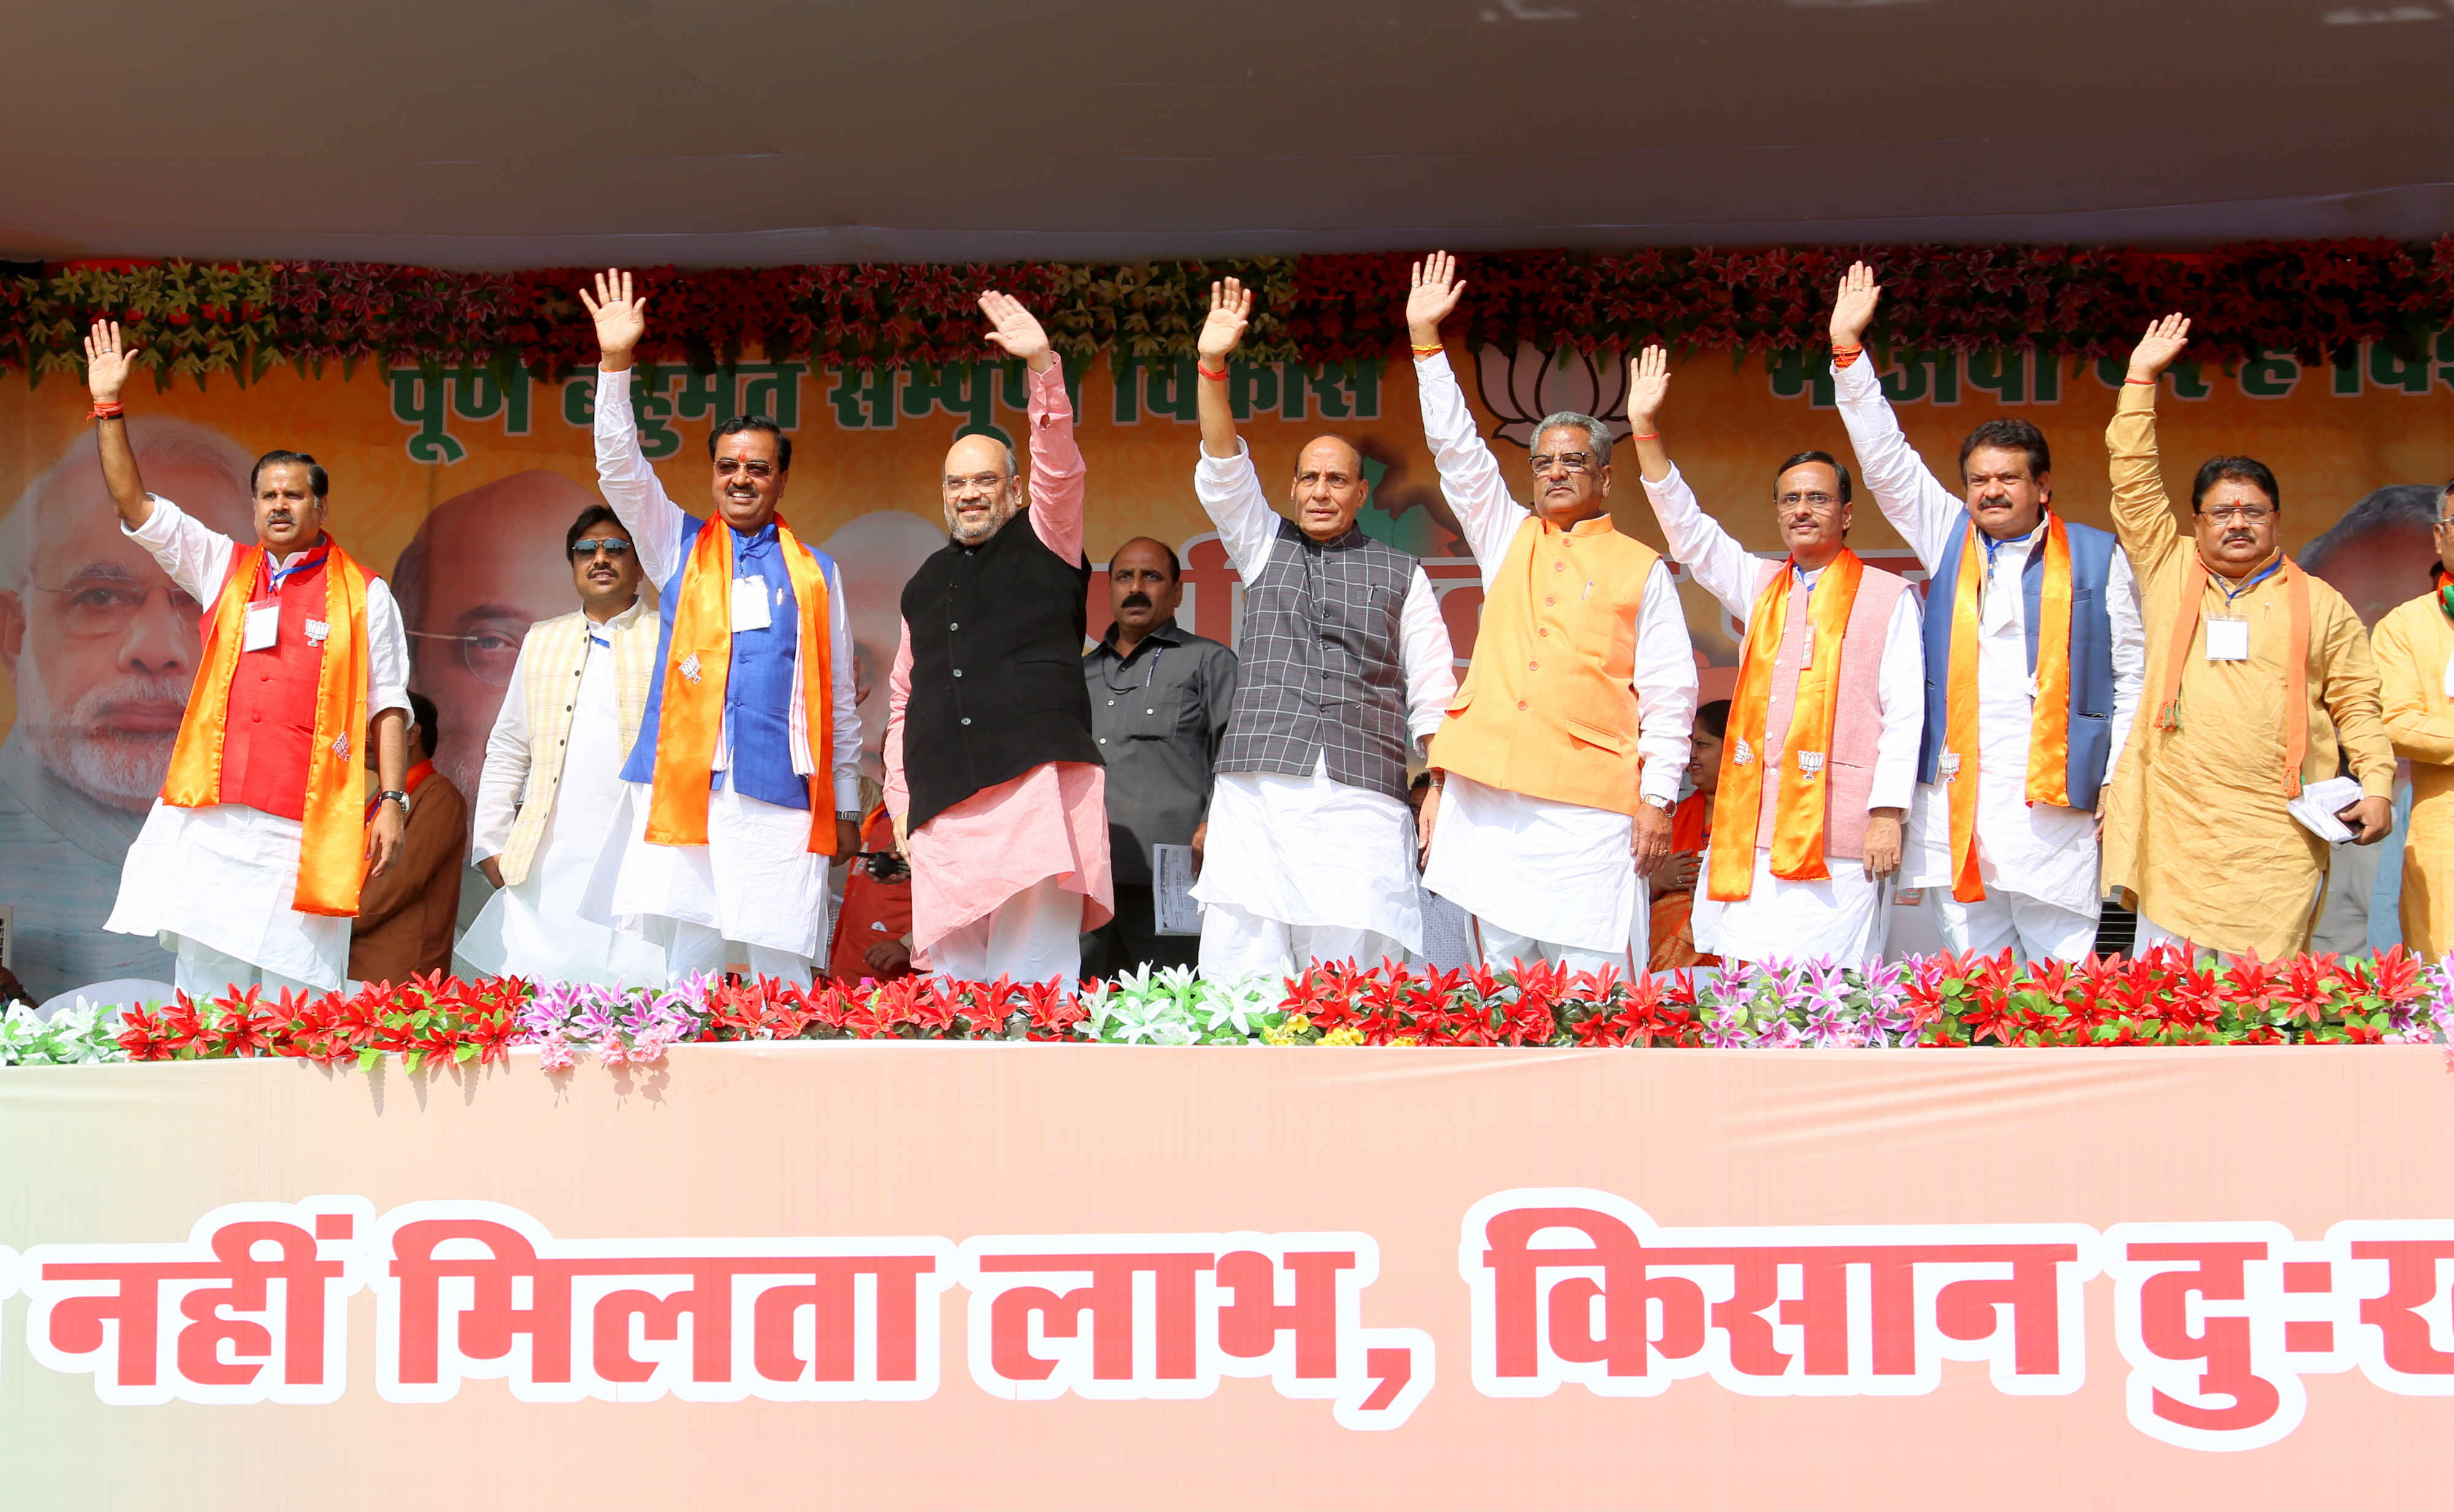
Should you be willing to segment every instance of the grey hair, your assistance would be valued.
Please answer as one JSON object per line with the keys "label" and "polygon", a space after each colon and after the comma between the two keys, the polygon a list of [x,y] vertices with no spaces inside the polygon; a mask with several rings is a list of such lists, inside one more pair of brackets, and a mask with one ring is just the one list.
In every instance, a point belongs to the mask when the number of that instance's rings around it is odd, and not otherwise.
{"label": "grey hair", "polygon": [[[250,479],[255,459],[230,437],[206,426],[170,417],[139,416],[126,421],[128,438],[141,470],[166,472],[187,466],[227,476],[239,499],[252,498]],[[51,465],[29,483],[6,516],[0,518],[0,591],[22,592],[30,577],[37,546],[37,523],[44,501],[59,481],[72,470],[99,468],[98,434],[89,427]]]}
{"label": "grey hair", "polygon": [[2436,485],[2400,484],[2379,488],[2359,500],[2333,525],[2304,545],[2296,556],[2302,567],[2314,572],[2330,554],[2376,529],[2405,525],[2424,531],[2432,530],[2441,517],[2440,507],[2448,491]]}
{"label": "grey hair", "polygon": [[1578,412],[1560,411],[1546,415],[1534,427],[1531,441],[1538,447],[1543,436],[1553,429],[1574,429],[1583,431],[1588,436],[1588,445],[1599,465],[1607,465],[1614,442],[1609,426],[1603,421]]}

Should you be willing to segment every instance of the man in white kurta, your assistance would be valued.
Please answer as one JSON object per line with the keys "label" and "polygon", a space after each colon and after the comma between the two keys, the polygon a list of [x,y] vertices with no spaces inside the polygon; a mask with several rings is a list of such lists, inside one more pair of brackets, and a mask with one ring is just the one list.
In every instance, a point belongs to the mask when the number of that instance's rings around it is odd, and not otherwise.
{"label": "man in white kurta", "polygon": [[[118,897],[107,930],[156,937],[176,958],[177,986],[194,997],[219,994],[234,985],[338,991],[346,984],[352,919],[298,913],[292,906],[300,867],[302,822],[236,802],[186,809],[156,801],[128,857]],[[149,495],[154,508],[145,524],[126,534],[151,553],[174,584],[200,603],[211,604],[220,591],[238,543],[193,519],[171,501]],[[367,586],[369,717],[390,708],[407,714],[408,650],[402,618],[386,581],[370,575]],[[273,572],[302,564],[303,551],[272,557]]]}
{"label": "man in white kurta", "polygon": [[[1911,802],[1923,717],[1921,620],[1915,595],[1899,591],[1884,627],[1876,675],[1874,758],[1864,805],[1869,812],[1865,863],[1827,856],[1825,879],[1789,878],[1774,874],[1771,848],[1758,844],[1748,897],[1733,902],[1713,899],[1707,878],[1700,878],[1693,920],[1697,949],[1733,962],[1824,958],[1852,963],[1872,961],[1883,954],[1885,891],[1898,853],[1877,859],[1876,820],[1897,840],[1897,818]],[[1760,594],[1767,590],[1766,566],[1705,512],[1661,444],[1659,418],[1669,382],[1665,353],[1656,347],[1633,364],[1629,405],[1641,478],[1673,555],[1741,627],[1750,625]],[[1843,544],[1851,518],[1849,474],[1828,456],[1809,452],[1786,461],[1775,481],[1773,511],[1789,547],[1790,593],[1812,605],[1814,589]],[[1784,770],[1782,750],[1753,753],[1766,776]],[[1838,717],[1863,719],[1866,711],[1842,705]],[[1735,722],[1728,735],[1734,747],[1743,739]]]}
{"label": "man in white kurta", "polygon": [[[585,913],[663,947],[674,980],[723,970],[733,943],[743,948],[751,975],[808,983],[828,938],[829,858],[811,850],[812,813],[743,792],[733,706],[728,703],[714,746],[705,844],[666,844],[648,840],[654,758],[645,731],[626,766],[618,835],[590,884]],[[700,523],[672,501],[643,453],[630,398],[632,353],[646,326],[628,278],[599,277],[598,297],[591,302],[602,349],[593,422],[600,490],[630,534],[648,580],[659,585],[659,609],[670,617],[682,598],[683,576]],[[861,742],[851,635],[840,571],[831,557],[813,550],[825,585],[828,656],[814,668],[796,647],[786,698],[790,770],[804,782],[816,772],[803,689],[809,676],[828,677],[832,738],[827,753],[839,856],[858,849]],[[754,558],[782,550],[774,510],[790,471],[790,441],[764,416],[734,416],[711,436],[714,509],[734,533],[736,583],[751,583]],[[746,632],[742,589],[732,591],[734,635]],[[763,616],[798,614],[771,596]],[[754,513],[749,529],[734,522],[735,507]]]}
{"label": "man in white kurta", "polygon": [[[1974,839],[1986,897],[1969,903],[1956,900],[1948,774],[1919,784],[1906,831],[1901,885],[1937,891],[1936,917],[1946,944],[1955,951],[2081,961],[2093,953],[2102,905],[2095,807],[2030,803],[2027,794],[2038,682],[2030,668],[2022,575],[2044,545],[2051,491],[2049,456],[2032,427],[1994,422],[1971,436],[1962,463],[1968,493],[1950,490],[1922,462],[1902,433],[1871,363],[1859,357],[1860,341],[1880,290],[1861,266],[1843,282],[1832,323],[1835,391],[1868,492],[1930,574],[1961,552],[1973,517],[1985,549],[1978,599],[1977,735],[1980,754]],[[2109,642],[2112,680],[2109,739],[2098,781],[2116,769],[2137,707],[2146,656],[2136,582],[2125,552],[2106,541],[2110,556],[2102,600],[2074,602],[2073,617],[2097,616],[2094,637]],[[1997,521],[2015,513],[2035,524],[2021,534],[1997,536]],[[1955,605],[1929,597],[1924,615],[1951,615]]]}
{"label": "man in white kurta", "polygon": [[[1541,421],[1532,440],[1538,510],[1517,504],[1475,422],[1437,332],[1456,301],[1451,259],[1438,253],[1418,271],[1408,309],[1425,433],[1447,498],[1479,567],[1486,595],[1476,664],[1466,689],[1487,699],[1516,691],[1547,701],[1542,715],[1591,714],[1580,682],[1610,663],[1632,608],[1632,728],[1564,727],[1552,749],[1523,752],[1516,769],[1486,782],[1451,768],[1442,775],[1423,886],[1474,915],[1482,962],[1495,967],[1541,958],[1588,972],[1608,965],[1632,978],[1640,968],[1630,942],[1647,937],[1645,872],[1664,854],[1687,758],[1700,678],[1668,563],[1615,531],[1606,507],[1611,434],[1599,419],[1563,413]],[[1611,774],[1640,760],[1640,776],[1611,808],[1537,795],[1545,788],[1579,788],[1587,756]],[[1449,766],[1452,744],[1467,738],[1466,717],[1492,720],[1495,712],[1463,709],[1432,748],[1435,766]],[[1520,702],[1486,729],[1543,730]],[[1633,568],[1643,575],[1638,582],[1594,582],[1591,576]],[[1498,738],[1477,733],[1475,754],[1497,756]],[[1642,832],[1629,810],[1649,809]]]}
{"label": "man in white kurta", "polygon": [[1247,590],[1237,694],[1219,756],[1201,877],[1192,896],[1204,906],[1200,971],[1212,979],[1295,972],[1315,961],[1403,959],[1422,949],[1414,823],[1405,802],[1407,754],[1437,730],[1456,685],[1452,647],[1428,578],[1413,558],[1361,535],[1353,523],[1367,493],[1358,451],[1338,437],[1318,437],[1298,453],[1290,495],[1297,515],[1290,521],[1274,510],[1233,423],[1224,366],[1248,322],[1252,297],[1231,279],[1214,292],[1212,312],[1199,337],[1198,397],[1204,436],[1195,487]]}
{"label": "man in white kurta", "polygon": [[[575,612],[531,627],[488,741],[472,825],[472,861],[495,883],[495,890],[454,950],[470,966],[489,975],[627,987],[658,986],[665,978],[664,953],[652,942],[583,917],[581,908],[590,878],[609,844],[624,790],[619,776],[644,709],[657,637],[656,620],[636,593],[640,574],[626,533],[603,506],[593,507],[571,551],[576,575],[617,575],[628,581]],[[532,688],[561,707],[530,708]],[[613,543],[626,549],[619,564],[608,559]]]}

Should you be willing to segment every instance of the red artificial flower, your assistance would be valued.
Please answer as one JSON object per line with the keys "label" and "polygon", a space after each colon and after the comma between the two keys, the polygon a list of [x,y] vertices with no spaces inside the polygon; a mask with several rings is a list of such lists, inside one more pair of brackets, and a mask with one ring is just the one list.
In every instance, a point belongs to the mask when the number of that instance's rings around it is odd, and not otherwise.
{"label": "red artificial flower", "polygon": [[162,1019],[158,1014],[140,1006],[131,1006],[119,1014],[119,1033],[114,1037],[131,1061],[165,1060],[172,1058],[172,1052],[166,1040]]}

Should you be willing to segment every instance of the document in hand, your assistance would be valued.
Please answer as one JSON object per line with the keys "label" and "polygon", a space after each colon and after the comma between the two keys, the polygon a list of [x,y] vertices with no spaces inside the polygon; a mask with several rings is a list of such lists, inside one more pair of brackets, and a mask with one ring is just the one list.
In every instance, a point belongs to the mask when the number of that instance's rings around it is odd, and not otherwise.
{"label": "document in hand", "polygon": [[2359,800],[2363,796],[2361,784],[2352,777],[2339,776],[2305,786],[2300,796],[2288,800],[2288,809],[2295,818],[2312,833],[2333,844],[2343,844],[2355,838],[2355,832],[2336,816],[2338,811]]}

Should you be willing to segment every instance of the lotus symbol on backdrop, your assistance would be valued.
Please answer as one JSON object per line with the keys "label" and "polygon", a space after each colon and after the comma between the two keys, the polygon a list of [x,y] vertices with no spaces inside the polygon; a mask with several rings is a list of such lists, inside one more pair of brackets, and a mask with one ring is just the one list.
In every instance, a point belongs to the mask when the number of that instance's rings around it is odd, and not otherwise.
{"label": "lotus symbol on backdrop", "polygon": [[1521,341],[1512,351],[1491,344],[1478,349],[1476,358],[1477,382],[1483,404],[1501,422],[1491,436],[1530,450],[1535,427],[1544,415],[1568,411],[1607,419],[1615,443],[1630,433],[1624,414],[1627,368],[1615,352],[1587,353],[1566,350],[1547,354]]}

